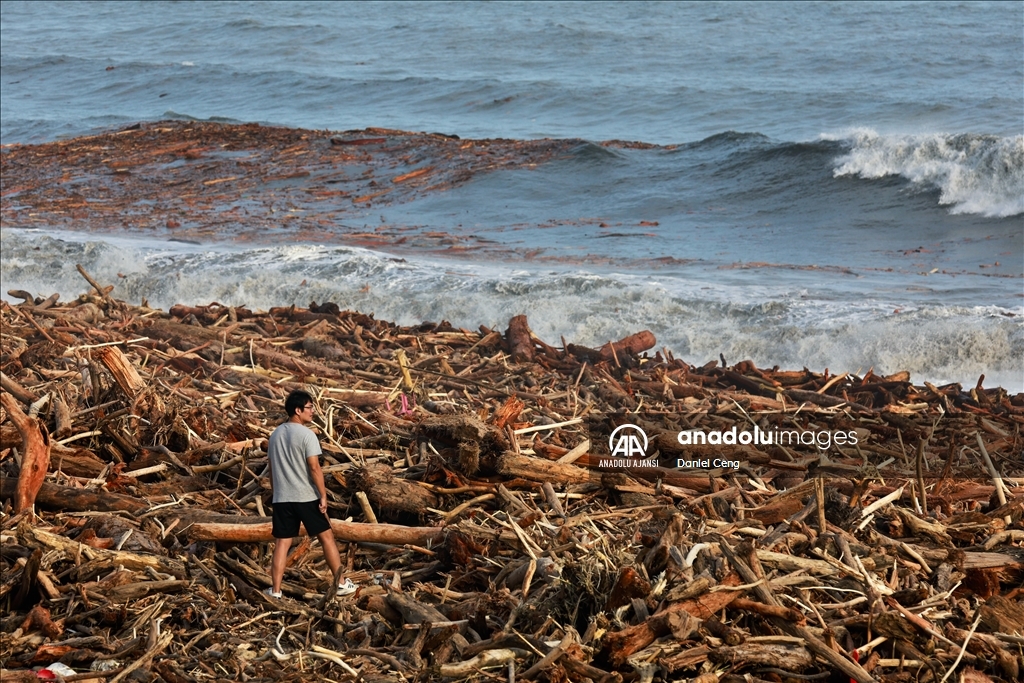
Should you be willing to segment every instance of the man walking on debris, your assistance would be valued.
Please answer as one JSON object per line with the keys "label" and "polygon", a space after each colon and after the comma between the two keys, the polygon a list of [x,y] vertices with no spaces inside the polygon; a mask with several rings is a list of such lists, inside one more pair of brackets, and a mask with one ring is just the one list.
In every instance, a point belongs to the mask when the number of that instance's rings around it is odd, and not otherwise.
{"label": "man walking on debris", "polygon": [[[327,492],[319,458],[322,452],[317,437],[306,425],[313,420],[314,401],[306,391],[296,390],[286,398],[285,409],[289,419],[275,429],[269,440],[268,452],[273,494],[272,534],[275,540],[271,571],[273,586],[263,592],[274,598],[281,598],[281,586],[292,539],[298,535],[300,520],[309,536],[317,536],[333,578],[340,575],[340,556],[327,513]],[[342,596],[355,592],[356,586],[347,578],[337,587],[337,595]]]}

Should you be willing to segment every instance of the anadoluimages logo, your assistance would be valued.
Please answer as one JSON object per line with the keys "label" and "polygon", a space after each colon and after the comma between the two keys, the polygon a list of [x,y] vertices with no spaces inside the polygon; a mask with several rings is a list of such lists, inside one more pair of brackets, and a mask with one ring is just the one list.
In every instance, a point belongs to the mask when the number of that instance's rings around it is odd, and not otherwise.
{"label": "anadoluimages logo", "polygon": [[636,425],[627,423],[619,426],[614,429],[609,437],[608,445],[612,460],[600,460],[600,467],[658,467],[658,462],[653,459],[645,459],[649,443],[648,438],[644,431]]}

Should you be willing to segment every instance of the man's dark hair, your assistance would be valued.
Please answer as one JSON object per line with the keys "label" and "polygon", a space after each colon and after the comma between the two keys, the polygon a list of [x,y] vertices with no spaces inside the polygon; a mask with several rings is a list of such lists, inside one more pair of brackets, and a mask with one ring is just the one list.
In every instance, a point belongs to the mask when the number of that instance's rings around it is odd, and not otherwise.
{"label": "man's dark hair", "polygon": [[302,390],[295,390],[288,395],[285,402],[285,410],[290,419],[295,414],[297,410],[301,409],[308,404],[313,402],[312,396],[308,393]]}

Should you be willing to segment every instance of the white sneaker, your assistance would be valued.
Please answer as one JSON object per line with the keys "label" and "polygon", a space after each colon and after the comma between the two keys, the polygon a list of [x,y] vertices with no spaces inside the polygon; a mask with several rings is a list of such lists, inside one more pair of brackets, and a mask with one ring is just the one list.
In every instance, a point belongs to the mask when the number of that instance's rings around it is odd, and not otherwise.
{"label": "white sneaker", "polygon": [[350,595],[356,592],[357,587],[350,579],[346,578],[342,583],[338,585],[336,593],[337,596],[345,596]]}
{"label": "white sneaker", "polygon": [[268,587],[262,592],[268,596],[277,599],[281,599],[283,596],[281,592],[273,592],[272,587]]}

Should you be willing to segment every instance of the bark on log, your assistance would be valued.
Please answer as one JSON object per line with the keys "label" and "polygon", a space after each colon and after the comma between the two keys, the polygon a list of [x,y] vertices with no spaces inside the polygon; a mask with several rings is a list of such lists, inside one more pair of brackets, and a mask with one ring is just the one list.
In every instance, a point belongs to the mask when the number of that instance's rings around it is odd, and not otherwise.
{"label": "bark on log", "polygon": [[180,319],[192,315],[211,323],[224,315],[235,316],[231,320],[249,318],[253,317],[252,311],[241,307],[227,307],[216,303],[205,306],[198,306],[194,307],[178,304],[171,306],[168,311],[170,315]]}
{"label": "bark on log", "polygon": [[385,596],[387,604],[399,612],[406,623],[415,624],[444,622],[449,619],[433,607],[415,600],[400,593],[392,592]]}
{"label": "bark on log", "polygon": [[432,439],[450,446],[458,446],[465,442],[478,444],[481,456],[487,457],[491,455],[497,457],[509,447],[506,437],[498,430],[472,415],[445,415],[447,416],[425,417],[416,425],[415,432],[419,439]]}
{"label": "bark on log", "polygon": [[636,355],[654,347],[656,343],[655,336],[648,329],[631,335],[613,343],[606,344],[599,349],[600,354],[604,360],[612,360],[616,357],[625,354]]}
{"label": "bark on log", "polygon": [[106,464],[95,454],[87,449],[68,449],[70,448],[53,442],[50,446],[50,471],[55,472],[59,470],[64,473],[77,477],[92,477],[99,476]]}
{"label": "bark on log", "polygon": [[[660,479],[663,483],[704,493],[709,493],[713,490],[708,476],[694,476],[682,473],[677,470],[668,467],[646,468],[636,468],[629,471],[630,476],[647,481],[655,482]],[[579,457],[575,462],[582,466],[593,468],[602,471],[613,471],[618,468],[601,467],[600,462],[603,458],[590,454]],[[725,483],[721,480],[716,480],[719,486],[725,487]]]}
{"label": "bark on log", "polygon": [[517,315],[510,319],[509,326],[506,332],[506,339],[513,362],[531,362],[534,357],[534,345],[525,315]]}
{"label": "bark on log", "polygon": [[[711,650],[708,646],[699,646],[684,650],[674,655],[662,658],[660,661],[667,669],[671,673],[684,669],[689,669],[694,668],[706,661]],[[718,681],[717,674],[714,680]]]}
{"label": "bark on log", "polygon": [[30,418],[22,410],[16,399],[10,393],[1,393],[0,401],[8,413],[9,418],[15,424],[22,436],[22,462],[14,498],[14,508],[16,512],[32,508],[50,465],[50,439],[45,426],[36,418]]}
{"label": "bark on log", "polygon": [[816,392],[796,389],[787,389],[785,395],[798,402],[807,402],[826,407],[834,407],[843,405],[862,412],[871,413],[879,412],[874,409],[863,405],[825,394],[820,394]]}
{"label": "bark on log", "polygon": [[767,525],[774,525],[789,518],[802,510],[803,505],[799,498],[792,497],[785,499],[781,499],[754,509],[749,512],[747,516],[758,520]]}
{"label": "bark on log", "polygon": [[17,428],[12,424],[5,422],[0,426],[0,449],[4,449],[20,447],[22,442],[21,435]]}
{"label": "bark on log", "polygon": [[643,391],[649,395],[655,397],[660,397],[665,396],[667,391],[674,399],[681,399],[690,397],[699,398],[703,398],[708,393],[702,387],[693,385],[685,385],[656,382],[638,381],[633,381],[632,386]]}
{"label": "bark on log", "polygon": [[[363,542],[396,545],[423,545],[428,542],[438,540],[444,532],[442,528],[428,527],[410,527],[386,524],[367,524],[346,522],[331,519],[331,524],[335,537],[340,540],[350,542]],[[238,542],[263,542],[272,540],[271,521],[254,524],[198,523],[191,526],[187,532],[193,540],[212,540]],[[299,535],[306,535],[303,528]]]}
{"label": "bark on log", "polygon": [[762,381],[747,377],[740,373],[732,370],[725,370],[722,375],[736,387],[752,395],[770,398],[775,398],[776,394],[778,393],[774,387],[765,386]]}
{"label": "bark on log", "polygon": [[[722,640],[725,644],[733,646],[740,645],[745,639],[745,634],[741,631],[721,622],[714,616],[704,620],[700,623],[710,634]],[[738,598],[733,602],[733,606],[737,606],[735,605],[744,598]]]}
{"label": "bark on log", "polygon": [[651,589],[650,582],[642,577],[636,570],[631,567],[622,568],[605,604],[605,611],[613,611],[618,608],[629,603],[633,598],[646,598]]}
{"label": "bark on log", "polygon": [[[675,612],[684,611],[693,616],[702,619],[708,619],[741,595],[742,591],[725,590],[707,594],[698,598],[670,605],[640,624],[615,632],[607,634],[604,639],[604,647],[608,650],[611,661],[617,666],[621,666],[630,656],[651,644],[657,638],[668,634],[671,630],[670,615]],[[740,586],[740,579],[736,574],[731,573],[721,582],[722,586]]]}
{"label": "bark on log", "polygon": [[186,589],[192,582],[184,580],[161,580],[159,581],[150,581],[134,582],[118,586],[104,592],[104,597],[115,603],[131,602],[142,598],[152,593],[164,593],[179,592]]}
{"label": "bark on log", "polygon": [[129,398],[135,398],[145,387],[145,381],[140,377],[129,359],[115,346],[107,346],[96,350],[100,360],[111,373],[118,385]]}
{"label": "bark on log", "polygon": [[163,340],[180,351],[190,351],[209,361],[228,365],[249,364],[249,353],[228,353],[227,348],[222,341],[223,332],[218,332],[216,328],[207,328],[165,321],[159,321],[139,331],[153,339]]}
{"label": "bark on log", "polygon": [[[146,501],[137,498],[96,489],[83,489],[66,487],[44,481],[34,501],[39,507],[64,512],[84,512],[89,511],[112,512],[118,511],[138,512],[150,506]],[[6,479],[0,479],[0,500],[14,498],[16,494],[16,482]]]}
{"label": "bark on log", "polygon": [[[325,396],[333,400],[339,400],[351,407],[360,407],[384,405],[388,402],[389,392],[364,390],[352,390],[332,388],[325,391]],[[290,382],[278,382],[279,386],[286,389],[308,389],[308,385]]]}
{"label": "bark on log", "polygon": [[429,507],[433,508],[438,506],[437,496],[412,482],[395,477],[391,466],[382,464],[369,464],[354,470],[348,475],[348,479],[357,490],[365,492],[368,498],[383,512],[397,510],[421,514]]}
{"label": "bark on log", "polygon": [[765,643],[745,643],[731,647],[719,647],[710,652],[709,657],[712,661],[724,663],[773,667],[795,672],[800,672],[814,665],[813,655],[804,647]]}
{"label": "bark on log", "polygon": [[979,607],[978,612],[981,618],[978,629],[982,631],[1008,633],[1006,634],[1024,633],[1024,607],[1013,601],[998,595],[990,597],[985,604]]}
{"label": "bark on log", "polygon": [[0,372],[0,385],[3,389],[16,397],[20,401],[28,405],[33,403],[39,398],[4,373]]}
{"label": "bark on log", "polygon": [[776,617],[801,625],[806,625],[806,619],[803,614],[793,609],[783,606],[771,605],[767,605],[763,603],[743,598],[738,598],[733,602],[732,606],[738,609],[759,614],[763,616]]}
{"label": "bark on log", "polygon": [[647,568],[648,575],[654,576],[666,568],[671,554],[670,550],[680,545],[685,540],[685,528],[687,523],[685,518],[681,513],[676,513],[672,517],[656,544],[647,552],[643,559],[644,564]]}
{"label": "bark on log", "polygon": [[332,339],[326,336],[307,336],[302,339],[301,346],[304,352],[310,355],[325,359],[331,361],[343,360],[349,357],[344,348],[338,344]]}

